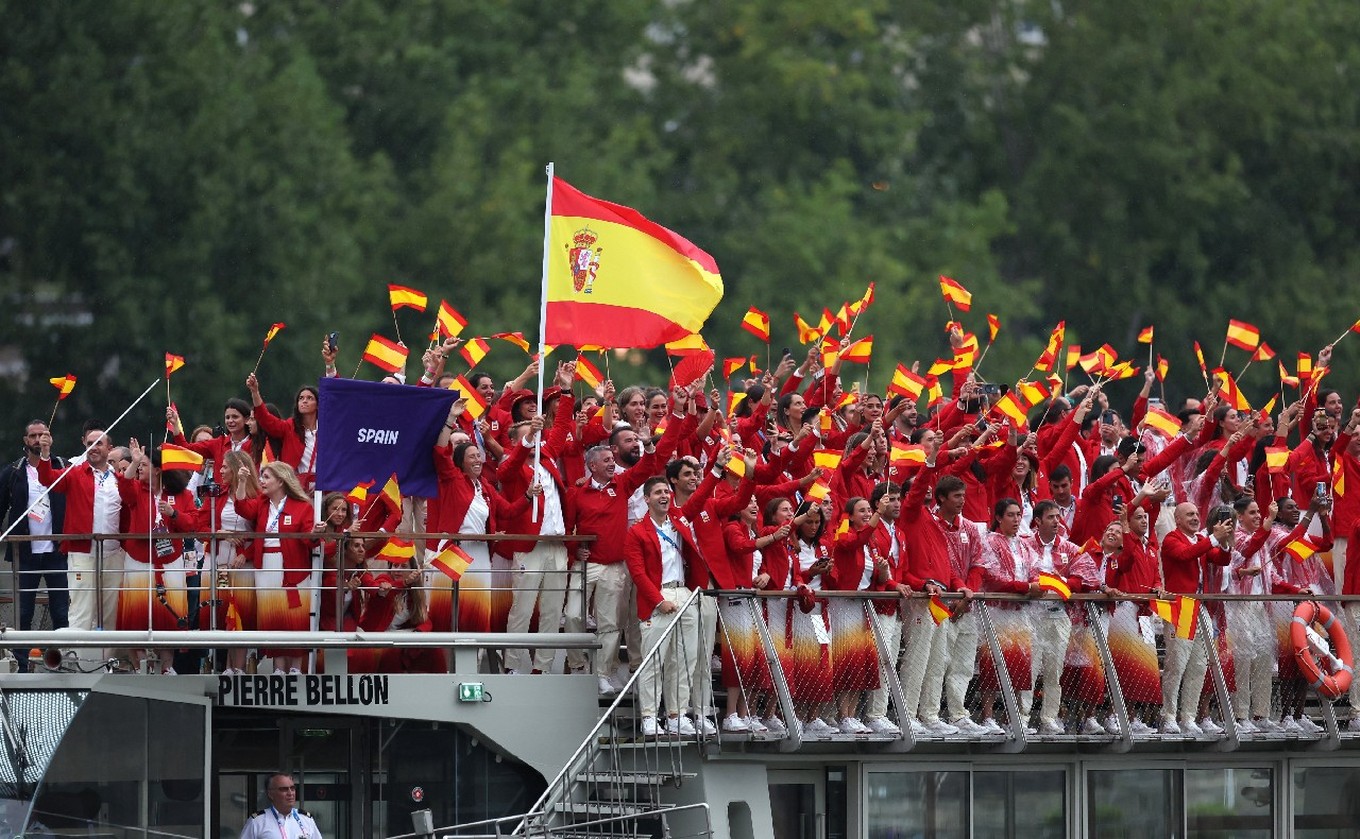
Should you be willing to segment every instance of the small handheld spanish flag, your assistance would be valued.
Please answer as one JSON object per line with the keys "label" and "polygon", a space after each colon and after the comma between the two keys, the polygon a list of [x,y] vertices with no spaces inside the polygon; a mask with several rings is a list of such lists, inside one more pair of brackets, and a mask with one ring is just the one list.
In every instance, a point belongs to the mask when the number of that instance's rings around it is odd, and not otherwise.
{"label": "small handheld spanish flag", "polygon": [[388,284],[389,296],[391,308],[394,312],[401,308],[410,308],[423,313],[427,309],[428,298],[426,294],[412,288],[394,284]]}
{"label": "small handheld spanish flag", "polygon": [[451,541],[443,541],[440,545],[435,555],[431,560],[431,565],[456,582],[472,563],[472,557]]}
{"label": "small handheld spanish flag", "polygon": [[58,401],[64,400],[73,390],[76,383],[76,376],[72,374],[68,374],[62,377],[56,377],[49,380],[51,384],[59,390]]}
{"label": "small handheld spanish flag", "polygon": [[972,294],[954,279],[940,275],[939,282],[942,295],[946,303],[952,303],[965,313],[971,309]]}
{"label": "small handheld spanish flag", "polygon": [[395,537],[390,537],[378,553],[377,557],[394,564],[404,564],[414,557],[415,552],[414,545],[412,541]]}
{"label": "small handheld spanish flag", "polygon": [[951,618],[952,612],[949,607],[938,594],[932,595],[928,601],[928,606],[932,619],[937,626]]}
{"label": "small handheld spanish flag", "polygon": [[741,325],[745,330],[766,343],[770,342],[770,320],[768,315],[752,306],[744,316]]}
{"label": "small handheld spanish flag", "polygon": [[171,470],[197,471],[203,466],[204,458],[191,450],[166,442],[161,448],[161,467],[162,471]]}
{"label": "small handheld spanish flag", "polygon": [[1038,576],[1037,582],[1041,590],[1055,593],[1063,600],[1070,600],[1072,593],[1070,588],[1064,580],[1058,575],[1046,572],[1041,572]]}

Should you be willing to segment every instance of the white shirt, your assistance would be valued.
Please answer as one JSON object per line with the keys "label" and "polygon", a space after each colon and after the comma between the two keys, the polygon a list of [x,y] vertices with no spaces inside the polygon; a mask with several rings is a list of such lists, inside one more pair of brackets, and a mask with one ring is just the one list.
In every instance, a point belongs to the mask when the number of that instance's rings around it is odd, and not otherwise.
{"label": "white shirt", "polygon": [[295,809],[286,816],[270,807],[249,817],[241,833],[241,839],[324,839],[311,816]]}
{"label": "white shirt", "polygon": [[654,519],[651,524],[657,529],[661,552],[662,573],[661,577],[662,583],[685,583],[685,574],[683,556],[680,550],[680,537],[672,522],[668,519],[663,525],[657,525]]}
{"label": "white shirt", "polygon": [[[120,516],[122,502],[118,490],[117,480],[112,468],[108,467],[101,473],[91,467],[95,485],[92,520],[94,532],[115,534],[119,532]],[[117,539],[105,539],[103,545],[104,551],[115,551],[120,547]]]}
{"label": "white shirt", "polygon": [[[643,493],[643,489],[640,485],[628,498],[627,509],[628,523],[630,527],[641,521],[643,517],[647,515],[647,506]],[[627,470],[623,467],[616,464],[615,474],[619,475]]]}
{"label": "white shirt", "polygon": [[543,494],[537,503],[541,503],[540,513],[541,519],[540,535],[561,535],[565,534],[564,518],[561,499],[556,482],[549,471],[540,463],[535,471],[535,479],[543,488]]}
{"label": "white shirt", "polygon": [[[50,494],[44,494],[47,488],[38,481],[36,467],[25,461],[25,468],[28,480],[28,508],[27,520],[29,534],[35,536],[52,534],[52,523]],[[57,550],[53,542],[44,540],[31,542],[31,553],[49,553]]]}
{"label": "white shirt", "polygon": [[[264,532],[278,533],[279,521],[286,498],[274,503],[270,502],[269,515]],[[264,538],[263,547],[266,551],[281,551],[281,541],[277,538]]]}
{"label": "white shirt", "polygon": [[1053,559],[1053,551],[1057,541],[1057,536],[1051,543],[1044,543],[1041,538],[1036,537],[1035,541],[1039,549],[1039,561],[1037,562],[1035,570],[1040,572],[1053,573],[1055,570]]}
{"label": "white shirt", "polygon": [[[800,573],[806,575],[812,565],[818,561],[815,546],[800,539],[798,557]],[[806,583],[811,590],[816,591],[822,590],[822,577],[818,576]],[[790,588],[794,587],[790,582]]]}

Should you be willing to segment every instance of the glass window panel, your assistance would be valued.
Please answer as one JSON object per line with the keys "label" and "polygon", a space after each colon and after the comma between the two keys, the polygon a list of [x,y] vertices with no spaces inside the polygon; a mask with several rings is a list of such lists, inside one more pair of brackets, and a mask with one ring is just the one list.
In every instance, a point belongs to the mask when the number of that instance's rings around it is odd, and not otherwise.
{"label": "glass window panel", "polygon": [[938,772],[873,772],[868,775],[868,836],[873,839],[964,839],[968,836],[968,774],[963,771],[942,771]]}
{"label": "glass window panel", "polygon": [[205,740],[203,735],[205,707],[188,704],[149,700],[148,705],[153,737],[159,745],[148,750],[148,796],[150,827],[179,837],[203,837],[204,796],[206,784],[204,776]]}
{"label": "glass window panel", "polygon": [[769,786],[774,839],[817,839],[816,785],[812,783],[771,783]]}
{"label": "glass window panel", "polygon": [[1002,837],[1023,837],[1027,839],[1061,839],[1067,835],[1065,809],[1066,780],[1064,770],[1049,771],[978,771],[973,774],[973,790],[974,836]]}
{"label": "glass window panel", "polygon": [[1093,839],[1146,839],[1150,837],[1175,837],[1181,834],[1180,802],[1177,783],[1179,774],[1173,769],[1130,769],[1126,770],[1093,770],[1087,774],[1089,836]]}
{"label": "glass window panel", "polygon": [[1273,828],[1273,788],[1272,773],[1269,768],[1232,768],[1228,769],[1187,769],[1185,775],[1185,805],[1189,839],[1270,839]]}
{"label": "glass window panel", "polygon": [[1294,788],[1293,793],[1294,806],[1293,825],[1295,839],[1355,839],[1360,836],[1360,767],[1311,767],[1295,769],[1293,775]]}

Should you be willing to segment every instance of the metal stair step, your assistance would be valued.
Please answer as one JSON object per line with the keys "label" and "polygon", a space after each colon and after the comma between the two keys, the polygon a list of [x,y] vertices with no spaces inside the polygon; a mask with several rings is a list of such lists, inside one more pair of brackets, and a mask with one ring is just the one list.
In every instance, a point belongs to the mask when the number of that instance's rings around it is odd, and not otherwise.
{"label": "metal stair step", "polygon": [[566,831],[554,830],[544,835],[550,839],[652,839],[652,835],[632,832],[607,832],[601,829],[594,832],[586,830],[577,831],[571,830]]}
{"label": "metal stair step", "polygon": [[659,785],[672,784],[677,778],[686,779],[697,777],[697,773],[689,772],[676,773],[668,772],[626,772],[622,773],[604,772],[583,772],[576,776],[578,781],[590,783],[620,785]]}
{"label": "metal stair step", "polygon": [[552,805],[552,809],[559,812],[577,815],[600,817],[625,816],[644,816],[653,810],[650,807],[616,803],[592,802],[566,802]]}

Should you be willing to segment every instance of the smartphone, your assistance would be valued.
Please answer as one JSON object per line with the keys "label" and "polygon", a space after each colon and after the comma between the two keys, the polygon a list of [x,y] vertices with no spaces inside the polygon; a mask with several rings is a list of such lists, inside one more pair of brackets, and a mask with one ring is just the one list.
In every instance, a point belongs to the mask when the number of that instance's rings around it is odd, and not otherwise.
{"label": "smartphone", "polygon": [[1112,506],[1115,511],[1119,511],[1123,506],[1123,500],[1122,495],[1118,494],[1112,495]]}
{"label": "smartphone", "polygon": [[1148,397],[1147,402],[1148,406],[1151,407],[1155,406],[1160,407],[1163,403],[1161,399],[1156,397]]}
{"label": "smartphone", "polygon": [[1315,490],[1315,497],[1322,498],[1327,496],[1327,483],[1320,481],[1316,483]]}
{"label": "smartphone", "polygon": [[980,432],[986,430],[987,426],[987,421],[986,417],[980,415],[978,419],[975,424],[975,428]]}
{"label": "smartphone", "polygon": [[782,354],[781,358],[786,357],[792,356],[792,353],[789,347],[782,347]]}
{"label": "smartphone", "polygon": [[335,331],[331,331],[327,336],[327,344],[330,352],[336,352],[337,346],[338,333]]}
{"label": "smartphone", "polygon": [[1102,415],[1102,422],[1109,425],[1115,424],[1117,420],[1117,415],[1115,411],[1111,410],[1105,410]]}

